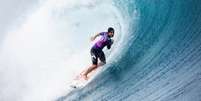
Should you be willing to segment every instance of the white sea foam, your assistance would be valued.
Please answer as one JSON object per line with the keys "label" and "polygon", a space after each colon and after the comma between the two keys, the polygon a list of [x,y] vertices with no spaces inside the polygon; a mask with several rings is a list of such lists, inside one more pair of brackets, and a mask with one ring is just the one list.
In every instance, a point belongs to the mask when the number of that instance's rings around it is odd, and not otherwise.
{"label": "white sea foam", "polygon": [[[43,5],[33,12],[28,14],[26,19],[22,20],[20,26],[16,26],[16,29],[8,32],[4,38],[0,52],[1,79],[1,97],[0,99],[4,100],[27,101],[47,101],[52,100],[58,96],[63,95],[66,91],[67,83],[71,81],[80,71],[89,66],[91,62],[89,53],[90,47],[93,43],[90,42],[90,37],[97,32],[106,31],[108,26],[113,26],[116,30],[115,40],[116,39],[120,40],[123,35],[121,29],[125,27],[123,19],[117,9],[110,0],[102,0],[55,0],[44,1]],[[112,49],[114,50],[119,47],[117,40],[115,44]],[[105,53],[109,56],[109,50]],[[110,57],[108,61],[110,61]]]}

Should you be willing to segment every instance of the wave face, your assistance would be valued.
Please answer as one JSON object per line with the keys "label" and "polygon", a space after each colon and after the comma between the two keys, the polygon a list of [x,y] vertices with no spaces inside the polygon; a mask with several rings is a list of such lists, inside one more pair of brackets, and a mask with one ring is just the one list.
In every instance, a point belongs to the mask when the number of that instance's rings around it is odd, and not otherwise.
{"label": "wave face", "polygon": [[201,11],[201,0],[186,0],[185,2],[181,0],[125,0],[118,0],[113,3],[125,17],[129,18],[128,28],[128,37],[127,45],[122,47],[123,51],[119,54],[115,55],[121,56],[118,59],[105,67],[106,69],[84,88],[73,92],[65,96],[58,98],[58,100],[71,101],[77,100],[88,101],[153,101],[201,101]]}

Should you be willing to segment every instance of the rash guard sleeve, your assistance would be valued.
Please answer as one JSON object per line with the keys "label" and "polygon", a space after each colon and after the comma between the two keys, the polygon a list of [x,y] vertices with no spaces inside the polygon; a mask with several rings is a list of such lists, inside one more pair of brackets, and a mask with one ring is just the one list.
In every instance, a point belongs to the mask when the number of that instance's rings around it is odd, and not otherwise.
{"label": "rash guard sleeve", "polygon": [[106,32],[101,32],[98,34],[103,36],[105,33]]}

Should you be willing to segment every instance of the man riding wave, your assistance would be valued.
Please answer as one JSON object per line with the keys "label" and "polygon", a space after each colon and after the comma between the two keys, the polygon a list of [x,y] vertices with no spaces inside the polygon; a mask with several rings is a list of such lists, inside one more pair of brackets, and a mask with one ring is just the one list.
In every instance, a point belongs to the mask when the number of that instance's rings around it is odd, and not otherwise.
{"label": "man riding wave", "polygon": [[[95,69],[105,64],[106,64],[106,60],[104,52],[102,50],[106,45],[107,49],[110,49],[112,44],[113,44],[113,39],[111,39],[114,35],[114,28],[110,27],[109,27],[107,32],[103,32],[99,33],[92,37],[91,36],[91,41],[94,41],[98,36],[102,36],[101,37],[92,47],[90,52],[92,61],[92,65],[90,66],[89,67],[86,71],[83,71],[85,72],[81,74],[84,79],[86,80],[88,79],[87,75]],[[99,64],[98,62],[98,58],[101,62]]]}

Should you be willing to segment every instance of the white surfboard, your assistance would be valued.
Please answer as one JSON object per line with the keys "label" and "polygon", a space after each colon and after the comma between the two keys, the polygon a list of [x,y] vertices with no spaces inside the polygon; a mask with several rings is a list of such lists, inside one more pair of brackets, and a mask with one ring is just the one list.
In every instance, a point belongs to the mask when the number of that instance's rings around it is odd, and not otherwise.
{"label": "white surfboard", "polygon": [[81,75],[79,75],[74,79],[73,79],[70,85],[70,87],[75,88],[82,88],[86,85],[88,85],[86,84],[90,81],[89,80],[85,80],[84,77],[83,79]]}

